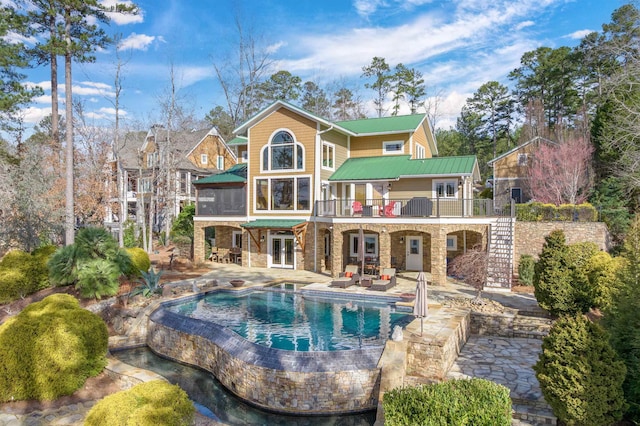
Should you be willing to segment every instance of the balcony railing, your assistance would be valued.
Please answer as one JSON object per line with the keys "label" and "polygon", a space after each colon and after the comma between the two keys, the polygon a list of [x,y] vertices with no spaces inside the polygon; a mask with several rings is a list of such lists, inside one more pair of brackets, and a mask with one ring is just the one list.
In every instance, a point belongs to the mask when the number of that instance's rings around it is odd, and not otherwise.
{"label": "balcony railing", "polygon": [[487,199],[460,199],[416,197],[409,199],[393,199],[389,200],[379,199],[369,199],[362,202],[351,199],[340,199],[321,201],[316,201],[316,215],[324,217],[378,217],[383,218],[432,217],[484,217],[499,216],[504,214],[511,215],[510,211],[493,210],[493,200]]}

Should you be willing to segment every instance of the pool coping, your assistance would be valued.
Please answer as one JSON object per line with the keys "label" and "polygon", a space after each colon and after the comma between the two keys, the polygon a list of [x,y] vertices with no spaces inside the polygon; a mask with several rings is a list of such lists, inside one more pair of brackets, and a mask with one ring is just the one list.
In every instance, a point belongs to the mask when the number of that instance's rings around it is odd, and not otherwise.
{"label": "pool coping", "polygon": [[[149,320],[181,332],[199,336],[211,341],[236,358],[253,365],[275,370],[305,373],[364,370],[376,369],[384,348],[384,344],[361,349],[329,351],[302,352],[272,348],[251,342],[229,329],[219,324],[193,318],[170,311],[165,308],[195,300],[199,300],[212,293],[249,293],[255,291],[267,291],[279,293],[293,293],[285,290],[250,287],[234,289],[215,289],[205,292],[163,302],[150,315]],[[356,298],[340,296],[334,292],[302,288],[296,292],[321,298],[342,299],[346,301],[395,302],[399,298],[380,295],[360,295]]]}

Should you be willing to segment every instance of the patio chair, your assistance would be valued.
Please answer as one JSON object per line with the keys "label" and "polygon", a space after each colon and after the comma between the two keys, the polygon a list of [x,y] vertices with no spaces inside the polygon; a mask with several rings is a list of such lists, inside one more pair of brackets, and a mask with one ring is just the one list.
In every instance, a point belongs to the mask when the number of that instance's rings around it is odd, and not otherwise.
{"label": "patio chair", "polygon": [[360,279],[358,272],[358,265],[347,265],[344,272],[340,273],[339,277],[332,281],[331,287],[335,287],[346,288],[357,283]]}
{"label": "patio chair", "polygon": [[396,284],[396,268],[384,268],[381,273],[379,279],[373,279],[370,289],[376,291],[385,291],[395,286]]}
{"label": "patio chair", "polygon": [[396,201],[391,201],[390,203],[384,206],[384,216],[389,217],[395,217],[394,209],[395,207]]}
{"label": "patio chair", "polygon": [[354,201],[352,204],[352,209],[353,215],[359,214],[360,215],[364,214],[363,213],[363,208],[362,203],[358,201]]}

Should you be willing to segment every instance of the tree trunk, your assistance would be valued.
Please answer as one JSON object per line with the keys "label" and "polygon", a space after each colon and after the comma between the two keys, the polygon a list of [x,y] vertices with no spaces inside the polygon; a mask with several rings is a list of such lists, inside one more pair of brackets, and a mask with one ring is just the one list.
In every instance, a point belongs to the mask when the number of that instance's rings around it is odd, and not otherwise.
{"label": "tree trunk", "polygon": [[71,39],[70,35],[71,27],[71,17],[70,10],[67,6],[65,9],[65,40],[66,44],[65,59],[65,92],[66,112],[65,116],[66,128],[66,179],[65,202],[65,245],[72,245],[74,242],[74,227],[75,223],[74,210],[74,162],[73,131],[72,91],[72,68]]}

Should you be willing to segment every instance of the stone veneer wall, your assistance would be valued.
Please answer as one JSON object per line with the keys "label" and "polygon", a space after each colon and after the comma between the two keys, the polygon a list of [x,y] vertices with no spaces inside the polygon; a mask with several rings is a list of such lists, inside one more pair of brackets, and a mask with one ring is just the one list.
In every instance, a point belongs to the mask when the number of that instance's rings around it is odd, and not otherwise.
{"label": "stone veneer wall", "polygon": [[607,251],[611,245],[610,235],[606,225],[602,222],[532,222],[516,221],[515,226],[514,269],[514,274],[517,274],[520,257],[524,254],[532,255],[537,258],[542,249],[546,237],[554,230],[558,229],[563,230],[566,237],[567,244],[571,244],[579,242],[590,241],[596,243],[601,250]]}
{"label": "stone veneer wall", "polygon": [[488,335],[511,338],[528,338],[541,339],[547,335],[554,321],[548,317],[540,316],[523,315],[516,313],[504,312],[499,314],[491,313],[471,312],[471,333],[478,335]]}
{"label": "stone veneer wall", "polygon": [[409,339],[407,346],[406,369],[406,375],[440,381],[443,380],[458,356],[462,348],[468,339],[470,330],[470,312],[458,309],[436,310],[430,310],[429,316],[425,320],[423,336],[419,339],[415,338]]}
{"label": "stone veneer wall", "polygon": [[376,408],[379,389],[380,369],[376,366],[383,348],[323,353],[299,353],[268,348],[248,342],[224,327],[175,314],[164,309],[159,309],[150,316],[147,338],[147,345],[159,354],[181,362],[197,366],[211,372],[224,386],[238,396],[258,406],[279,412],[312,414],[343,413],[371,410]]}

